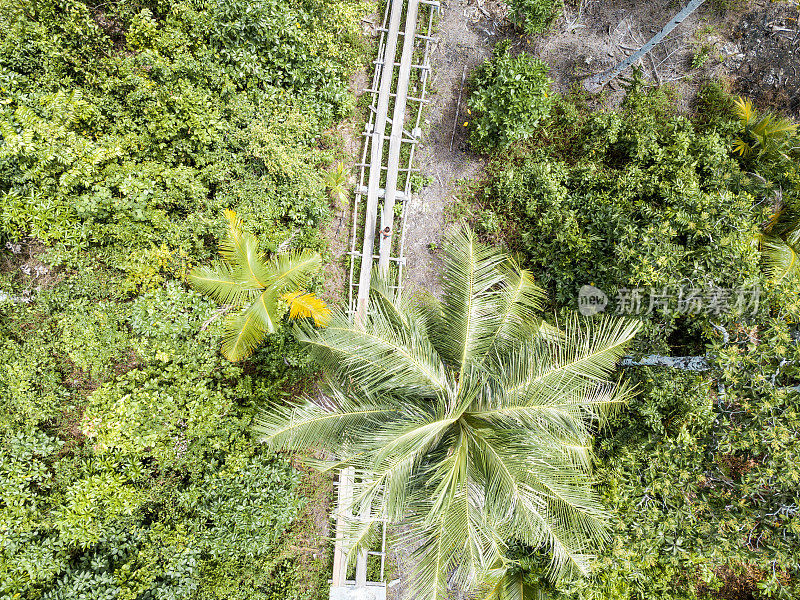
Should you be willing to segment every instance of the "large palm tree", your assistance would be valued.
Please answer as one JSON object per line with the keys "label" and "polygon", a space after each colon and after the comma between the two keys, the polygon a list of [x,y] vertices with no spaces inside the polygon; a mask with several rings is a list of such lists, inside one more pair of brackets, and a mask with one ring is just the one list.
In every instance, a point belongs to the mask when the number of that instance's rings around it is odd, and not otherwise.
{"label": "large palm tree", "polygon": [[225,215],[228,221],[227,235],[219,241],[219,249],[223,260],[211,266],[201,266],[193,269],[188,278],[192,286],[223,304],[229,305],[235,311],[227,317],[222,352],[230,361],[238,361],[250,355],[266,335],[277,331],[280,319],[280,299],[289,304],[289,318],[312,318],[317,325],[324,324],[331,312],[322,300],[302,289],[307,283],[310,276],[322,264],[318,253],[307,251],[279,254],[270,259],[260,252],[256,237],[244,231],[242,222],[233,210],[226,210]]}
{"label": "large palm tree", "polygon": [[[293,407],[275,407],[260,414],[255,427],[273,449],[320,449],[333,458],[318,465],[324,468],[352,466],[368,474],[354,486],[353,514],[385,515],[391,522],[403,522],[406,541],[417,547],[417,566],[413,574],[414,598],[447,598],[448,587],[474,590],[478,582],[507,591],[511,585],[501,576],[515,569],[506,556],[507,543],[514,541],[547,554],[552,578],[571,571],[586,572],[592,552],[605,535],[604,512],[591,490],[591,432],[608,408],[624,400],[627,391],[606,379],[638,326],[618,321],[568,322],[563,330],[545,325],[537,315],[542,294],[528,274],[502,254],[479,243],[470,230],[463,230],[444,247],[443,301],[415,302],[410,296],[396,295],[380,280],[372,289],[367,319],[358,327],[339,311],[326,328],[298,327],[298,335],[326,373],[328,399],[321,405],[309,399]],[[355,523],[351,538],[366,544],[371,536],[371,524]]]}

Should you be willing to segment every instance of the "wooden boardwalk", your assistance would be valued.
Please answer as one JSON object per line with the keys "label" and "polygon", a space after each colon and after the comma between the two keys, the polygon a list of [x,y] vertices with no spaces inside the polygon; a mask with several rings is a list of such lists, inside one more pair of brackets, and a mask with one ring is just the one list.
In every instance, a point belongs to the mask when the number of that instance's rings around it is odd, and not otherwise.
{"label": "wooden boardwalk", "polygon": [[429,55],[433,40],[432,34],[434,14],[439,5],[435,0],[389,0],[380,31],[379,52],[374,64],[372,87],[366,92],[372,95],[369,118],[364,131],[365,141],[359,169],[359,182],[356,191],[352,221],[350,260],[349,310],[357,322],[365,318],[373,269],[377,267],[382,276],[390,277],[394,288],[400,288],[405,264],[405,205],[411,193],[414,151],[421,135],[420,124],[430,70]]}
{"label": "wooden boardwalk", "polygon": [[[379,51],[374,66],[371,88],[365,92],[372,95],[369,118],[366,124],[352,219],[349,288],[349,313],[357,324],[366,317],[372,275],[376,267],[381,276],[389,278],[393,289],[401,289],[404,264],[406,206],[412,190],[413,161],[416,146],[421,136],[420,123],[430,71],[429,54],[435,40],[432,36],[434,16],[440,5],[437,0],[388,0],[379,32]],[[339,472],[333,573],[330,600],[383,600],[385,596],[386,524],[381,515],[362,514],[353,516],[352,506],[356,481],[370,476],[347,468]],[[378,521],[381,529],[381,549],[363,550],[357,553],[353,580],[347,577],[351,544],[346,537],[348,523],[366,520]],[[378,581],[368,581],[368,564],[370,559],[379,560]]]}

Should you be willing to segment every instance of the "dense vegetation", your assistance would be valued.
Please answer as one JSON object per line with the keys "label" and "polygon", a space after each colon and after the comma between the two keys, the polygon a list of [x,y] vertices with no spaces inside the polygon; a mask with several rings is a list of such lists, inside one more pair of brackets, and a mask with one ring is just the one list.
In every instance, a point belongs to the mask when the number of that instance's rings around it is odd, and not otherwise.
{"label": "dense vegetation", "polygon": [[[636,340],[637,354],[704,355],[711,368],[700,373],[655,367],[630,367],[624,374],[637,384],[638,394],[599,436],[597,478],[607,506],[614,508],[615,536],[601,556],[593,578],[558,584],[559,597],[588,599],[795,598],[800,590],[799,466],[800,403],[796,322],[800,316],[800,283],[793,265],[800,183],[797,130],[789,121],[760,115],[713,83],[704,86],[691,117],[677,115],[665,91],[646,91],[635,76],[620,109],[589,110],[590,100],[577,94],[555,99],[549,118],[533,135],[518,135],[516,143],[496,157],[466,210],[483,236],[516,250],[547,292],[553,310],[563,314],[577,309],[580,286],[593,285],[609,295],[608,312],[622,307],[623,294],[639,287],[643,293],[639,315],[644,330]],[[736,303],[735,293],[709,308],[709,293],[760,288],[759,307]],[[679,297],[693,289],[707,304],[679,306]],[[671,301],[648,306],[651,294]],[[485,94],[485,83],[478,80],[475,95]],[[519,104],[540,102],[540,98],[518,99]]]}
{"label": "dense vegetation", "polygon": [[527,33],[531,35],[539,34],[546,30],[559,15],[563,8],[563,0],[509,0],[508,4],[509,6],[511,18]]}
{"label": "dense vegetation", "polygon": [[0,242],[0,363],[0,597],[34,599],[325,598],[328,560],[323,539],[316,541],[319,557],[282,535],[290,526],[296,536],[311,528],[307,497],[330,488],[325,477],[310,481],[286,461],[254,443],[248,428],[257,406],[293,396],[309,377],[308,362],[288,333],[272,335],[249,362],[235,365],[219,355],[224,316],[215,303],[185,286],[187,267],[209,263],[225,225],[223,209],[236,209],[269,253],[279,247],[322,247],[317,229],[329,212],[322,178],[339,150],[330,126],[350,112],[349,76],[363,55],[357,24],[364,7],[357,0],[281,2],[275,0],[123,1],[102,4],[72,0],[0,3]]}
{"label": "dense vegetation", "polygon": [[[446,249],[445,298],[423,308],[375,289],[368,341],[339,314],[335,331],[313,295],[330,201],[346,201],[346,180],[334,125],[352,112],[349,77],[365,57],[358,33],[363,0],[120,0],[103,4],[78,0],[0,2],[0,395],[0,597],[30,600],[317,599],[326,597],[330,555],[315,521],[329,509],[330,475],[312,475],[278,451],[329,443],[330,454],[382,468],[386,489],[362,484],[360,500],[416,523],[421,589],[443,598],[450,574],[461,586],[495,584],[495,598],[533,589],[571,600],[791,599],[800,596],[800,333],[800,180],[798,127],[730,96],[716,83],[705,85],[690,116],[676,114],[670,94],[632,79],[623,105],[612,110],[583,95],[554,96],[543,63],[503,47],[473,74],[469,103],[472,144],[492,161],[466,210],[483,241],[506,246],[536,282],[505,256],[471,240]],[[591,324],[568,336],[540,323],[539,301],[567,332],[583,284],[606,292],[612,313],[630,289],[644,290],[636,325]],[[635,391],[626,407],[606,417],[598,408],[617,397],[607,375],[636,327],[632,364],[643,355],[702,356],[703,372],[632,365],[623,372]],[[531,33],[545,29],[561,7],[557,0],[512,0],[512,16]],[[332,401],[326,408],[294,402],[316,377],[312,356],[330,377]],[[287,440],[275,428],[303,412],[338,422]],[[319,344],[310,355],[279,322],[287,315],[319,317],[299,333],[302,342]],[[304,278],[277,283],[292,263],[305,257]],[[758,307],[719,293],[760,289]],[[251,422],[268,405],[260,421],[270,444],[258,444]],[[690,292],[715,305],[675,305]],[[373,402],[384,418],[360,415]],[[255,329],[241,318],[260,310]],[[223,262],[212,263],[220,240]],[[595,544],[609,530],[609,544]]]}
{"label": "dense vegetation", "polygon": [[474,148],[480,150],[492,150],[496,148],[506,148],[511,144],[534,134],[551,110],[550,81],[547,75],[548,68],[543,62],[524,53],[515,56],[510,53],[508,42],[498,45],[494,57],[479,65],[472,74],[471,80],[474,90],[468,100],[469,114],[475,113],[471,123],[470,141]]}

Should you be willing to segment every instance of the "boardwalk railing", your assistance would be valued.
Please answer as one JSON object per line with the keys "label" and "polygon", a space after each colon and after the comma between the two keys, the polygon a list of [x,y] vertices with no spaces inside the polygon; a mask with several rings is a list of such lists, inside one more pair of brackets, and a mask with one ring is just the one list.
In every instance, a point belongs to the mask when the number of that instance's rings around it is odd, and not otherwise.
{"label": "boardwalk railing", "polygon": [[390,0],[387,4],[382,25],[379,29],[380,36],[378,57],[375,61],[371,89],[365,91],[373,96],[364,133],[365,141],[359,169],[359,182],[356,188],[352,222],[350,259],[349,310],[358,323],[366,316],[372,271],[377,266],[381,274],[392,279],[394,290],[402,285],[405,237],[406,205],[411,193],[415,147],[421,136],[420,124],[430,71],[429,54],[435,39],[431,36],[435,11],[439,9],[439,2],[431,0]]}
{"label": "boardwalk railing", "polygon": [[[392,290],[399,290],[402,284],[407,206],[411,196],[414,153],[421,136],[420,124],[430,72],[429,54],[436,40],[432,36],[435,11],[440,10],[437,0],[388,0],[379,32],[379,52],[374,64],[371,88],[365,92],[372,95],[369,118],[366,123],[352,218],[348,311],[357,324],[366,318],[372,274],[376,266],[381,276],[389,278]],[[359,519],[377,521],[374,515],[353,513],[354,489],[357,478],[369,475],[356,473],[351,467],[340,471],[338,485],[333,573],[330,600],[385,600],[387,587],[384,581],[386,553],[386,521],[380,519],[381,549],[362,549],[357,554],[353,580],[347,578],[349,549],[354,545],[347,538],[348,525]],[[368,581],[368,564],[371,556],[380,559],[379,581]]]}

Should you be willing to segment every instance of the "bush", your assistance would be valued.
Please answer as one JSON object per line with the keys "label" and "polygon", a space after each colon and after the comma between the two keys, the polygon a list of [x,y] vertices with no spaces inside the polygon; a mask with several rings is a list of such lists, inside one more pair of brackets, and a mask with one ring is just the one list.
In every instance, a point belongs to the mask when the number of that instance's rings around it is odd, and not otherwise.
{"label": "bush", "polygon": [[[552,124],[542,138],[558,138],[561,143],[523,152],[497,162],[478,200],[483,210],[492,209],[503,222],[486,233],[506,232],[509,245],[522,251],[537,280],[548,290],[555,307],[576,308],[579,287],[589,284],[606,291],[612,303],[624,289],[640,288],[675,295],[683,288],[746,288],[760,283],[761,273],[757,236],[767,213],[746,187],[731,184],[736,175],[745,176],[730,153],[731,139],[719,131],[701,129],[684,117],[664,116],[660,102],[631,99],[623,111],[578,115],[562,105],[570,100],[559,100]],[[704,315],[681,319],[675,310],[649,310],[646,297],[640,311],[650,322],[639,343],[650,351],[670,353],[669,343],[680,347],[678,354],[703,353]]]}
{"label": "bush", "polygon": [[75,267],[82,252],[92,249],[112,266],[127,273],[128,292],[155,288],[171,276],[180,276],[191,261],[209,256],[202,240],[213,232],[222,208],[232,208],[262,228],[255,233],[266,243],[277,245],[298,229],[308,230],[299,242],[320,241],[313,230],[329,213],[318,172],[332,162],[332,153],[319,148],[317,141],[334,122],[353,109],[348,90],[349,75],[362,59],[357,15],[365,9],[358,0],[310,1],[288,6],[274,0],[215,0],[200,6],[179,0],[159,4],[157,11],[120,2],[96,8],[77,0],[65,11],[57,0],[0,6],[0,28],[9,33],[0,44],[0,184],[0,238],[32,236],[53,247],[60,261]]}
{"label": "bush", "polygon": [[2,356],[7,367],[0,378],[0,391],[6,399],[0,419],[0,595],[17,593],[23,599],[74,600],[82,597],[139,599],[148,598],[190,598],[223,585],[208,577],[216,572],[226,580],[251,577],[256,562],[264,572],[258,576],[266,582],[283,536],[302,506],[298,473],[284,460],[262,451],[247,433],[255,402],[278,399],[309,374],[295,344],[285,337],[271,341],[256,355],[257,365],[233,365],[218,355],[219,321],[211,320],[217,309],[197,293],[174,284],[143,294],[131,302],[118,302],[80,273],[40,292],[32,304],[2,304],[4,329],[13,335],[3,336]]}
{"label": "bush", "polygon": [[535,35],[543,32],[549,28],[555,18],[559,16],[563,8],[563,0],[509,0],[509,7],[511,12],[512,20],[519,25],[521,25],[529,35]]}
{"label": "bush", "polygon": [[546,119],[551,109],[550,85],[551,81],[547,76],[548,68],[543,62],[524,53],[514,56],[510,55],[508,43],[500,43],[495,50],[495,56],[480,65],[471,78],[470,85],[472,89],[467,104],[472,115],[470,141],[476,150],[487,151],[497,148],[506,148],[515,142],[529,138]]}
{"label": "bush", "polygon": [[[361,0],[305,0],[288,4],[272,0],[170,0],[98,3],[79,0],[0,2],[0,316],[0,544],[0,596],[24,600],[244,598],[279,596],[289,585],[298,599],[317,600],[324,585],[306,583],[300,563],[284,560],[295,543],[284,538],[303,505],[296,472],[286,460],[262,451],[248,433],[253,412],[261,402],[288,400],[302,391],[314,374],[288,331],[270,338],[248,361],[233,365],[219,356],[221,309],[182,285],[187,270],[215,254],[223,207],[237,209],[269,251],[290,238],[293,249],[323,244],[318,227],[330,212],[319,173],[333,161],[336,150],[321,142],[337,120],[353,110],[348,78],[365,58],[358,19],[369,7]],[[317,579],[326,584],[326,560]]]}
{"label": "bush", "polygon": [[[744,125],[733,118],[731,99],[719,85],[705,85],[692,119],[676,115],[666,93],[643,91],[640,78],[635,76],[621,110],[599,112],[576,96],[555,100],[549,124],[529,141],[497,156],[476,196],[472,219],[485,236],[506,241],[547,288],[555,312],[574,312],[579,286],[590,283],[608,292],[612,309],[619,288],[666,289],[674,295],[681,286],[760,287],[760,310],[755,314],[680,314],[666,309],[640,315],[646,325],[636,347],[641,354],[705,355],[712,369],[694,373],[660,367],[629,367],[623,375],[635,385],[638,393],[598,436],[596,476],[606,504],[613,512],[613,538],[598,558],[592,577],[559,582],[554,597],[570,600],[677,600],[797,598],[800,587],[800,534],[797,491],[800,474],[797,467],[800,376],[796,324],[800,318],[800,290],[796,276],[774,281],[765,274],[758,239],[763,227],[796,208],[800,192],[797,166],[765,152],[740,159],[733,155],[734,141]],[[520,566],[531,570],[529,581],[538,581],[535,549],[524,549]]]}

